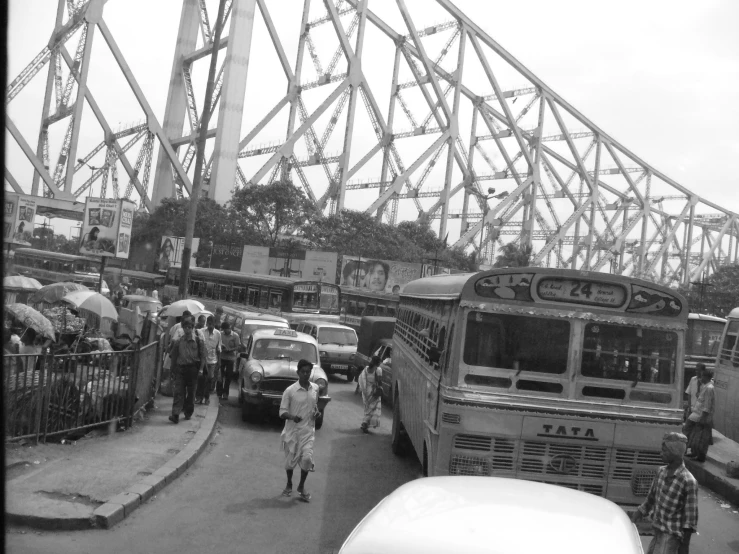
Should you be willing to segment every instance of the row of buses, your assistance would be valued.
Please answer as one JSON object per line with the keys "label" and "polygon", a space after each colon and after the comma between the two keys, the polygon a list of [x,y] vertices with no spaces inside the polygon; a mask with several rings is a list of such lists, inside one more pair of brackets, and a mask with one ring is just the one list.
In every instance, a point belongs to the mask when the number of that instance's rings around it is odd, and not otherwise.
{"label": "row of buses", "polygon": [[[13,272],[34,278],[44,285],[59,282],[71,281],[85,285],[92,289],[97,289],[100,273],[100,260],[77,255],[73,255],[30,248],[17,248],[14,253],[13,262]],[[131,291],[140,288],[150,293],[155,290],[159,291],[164,286],[164,276],[145,272],[130,270],[112,266],[107,266],[103,273],[104,280],[103,293],[116,287],[121,283],[126,283]]]}
{"label": "row of buses", "polygon": [[[410,282],[399,296],[314,281],[305,281],[205,268],[191,268],[187,291],[215,313],[219,306],[283,316],[292,322],[313,318],[343,323],[359,331],[362,316],[395,318],[390,395],[393,407],[392,448],[398,454],[412,450],[417,454],[426,475],[487,475],[519,478],[556,484],[601,495],[628,507],[643,502],[661,460],[660,446],[663,433],[681,430],[686,367],[699,361],[715,362],[717,403],[716,427],[734,440],[739,440],[739,308],[725,320],[689,314],[686,300],[676,291],[647,281],[601,273],[528,267],[429,277]],[[163,297],[177,298],[179,269],[170,269],[160,292]],[[79,271],[92,269],[86,257],[54,258],[44,253],[47,262],[53,259]],[[32,256],[24,249],[17,249],[16,264]]]}

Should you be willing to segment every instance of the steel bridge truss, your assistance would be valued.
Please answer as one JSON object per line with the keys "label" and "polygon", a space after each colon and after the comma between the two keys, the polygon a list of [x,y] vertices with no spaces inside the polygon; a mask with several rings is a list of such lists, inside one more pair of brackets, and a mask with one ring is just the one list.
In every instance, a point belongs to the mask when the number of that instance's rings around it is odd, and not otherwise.
{"label": "steel bridge truss", "polygon": [[[202,109],[209,109],[215,123],[208,129],[203,193],[222,203],[228,202],[235,187],[254,186],[282,179],[297,183],[318,208],[328,215],[347,208],[363,210],[389,223],[418,218],[435,220],[439,236],[451,236],[451,244],[478,250],[483,261],[493,263],[497,248],[510,241],[532,246],[534,264],[627,274],[667,283],[686,283],[738,261],[739,216],[679,185],[604,132],[530,72],[449,0],[424,3],[430,14],[435,8],[444,20],[421,26],[411,14],[405,1],[371,3],[379,12],[369,10],[368,0],[304,0],[297,34],[286,33],[282,22],[297,1],[227,0],[221,42],[213,48],[212,0],[184,0],[163,125],[159,126],[143,96],[137,98],[146,113],[148,150],[128,172],[147,209],[168,197],[188,195]],[[75,113],[82,97],[95,106],[84,84],[92,26],[100,29],[133,91],[141,92],[102,19],[102,1],[68,2],[69,21],[58,19],[48,54],[43,51],[9,88],[9,99],[39,64],[50,62],[43,122],[55,119],[48,115],[52,88],[56,91],[56,114],[70,113],[70,146],[62,148],[54,179],[43,175],[35,162],[34,195],[40,175],[52,195],[72,192],[67,182],[76,167],[62,161],[74,159]],[[211,106],[202,106],[202,91],[194,65],[207,62],[215,49],[220,61]],[[160,144],[151,202],[135,177],[150,157],[155,138]],[[74,25],[86,25],[87,35],[74,60],[54,43],[65,41]],[[57,82],[59,58],[72,67],[78,86],[76,100],[70,107],[67,89]],[[106,129],[106,159],[125,161],[125,150]],[[37,154],[27,153],[44,166],[43,124]],[[288,59],[287,45],[295,45],[294,64]],[[270,79],[264,79],[265,63],[271,63]],[[275,84],[274,71],[285,79]]]}

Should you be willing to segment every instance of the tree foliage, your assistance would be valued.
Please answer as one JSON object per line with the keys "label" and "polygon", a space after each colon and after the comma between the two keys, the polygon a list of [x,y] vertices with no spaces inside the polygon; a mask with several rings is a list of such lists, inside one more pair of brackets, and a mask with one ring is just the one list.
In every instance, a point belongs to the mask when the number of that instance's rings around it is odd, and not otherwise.
{"label": "tree foliage", "polygon": [[496,268],[515,267],[525,267],[530,266],[532,254],[532,247],[528,245],[521,246],[520,244],[513,242],[503,245],[500,253],[496,258],[496,263],[492,266]]}
{"label": "tree foliage", "polygon": [[316,210],[312,203],[298,187],[288,182],[277,182],[271,185],[244,187],[236,191],[229,205],[228,212],[236,231],[251,232],[255,231],[266,245],[273,247],[278,245],[282,236],[315,216]]}
{"label": "tree foliage", "polygon": [[688,288],[681,287],[681,292],[687,297],[691,312],[701,313],[724,317],[734,308],[739,307],[739,265],[721,266],[718,271],[705,280],[705,285],[697,281],[690,284]]}

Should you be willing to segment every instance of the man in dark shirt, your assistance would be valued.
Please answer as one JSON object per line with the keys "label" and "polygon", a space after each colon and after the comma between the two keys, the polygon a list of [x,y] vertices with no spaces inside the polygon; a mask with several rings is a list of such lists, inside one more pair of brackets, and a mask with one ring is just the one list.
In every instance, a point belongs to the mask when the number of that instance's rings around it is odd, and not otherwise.
{"label": "man in dark shirt", "polygon": [[172,413],[168,419],[174,423],[179,423],[179,412],[184,411],[186,421],[190,419],[194,411],[194,398],[198,374],[205,370],[206,358],[205,346],[199,334],[194,331],[194,322],[192,316],[187,316],[182,318],[181,325],[184,335],[173,341],[170,348],[170,354],[172,362],[173,384],[173,400]]}

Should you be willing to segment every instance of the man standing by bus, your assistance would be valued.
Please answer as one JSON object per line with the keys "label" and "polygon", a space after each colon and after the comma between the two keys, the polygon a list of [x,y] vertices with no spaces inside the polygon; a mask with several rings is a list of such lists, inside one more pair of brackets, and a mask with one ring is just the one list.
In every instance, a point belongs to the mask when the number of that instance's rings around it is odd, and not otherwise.
{"label": "man standing by bus", "polygon": [[211,381],[215,380],[221,352],[221,333],[215,327],[214,318],[212,315],[207,317],[207,325],[203,333],[205,339],[206,355],[206,364],[205,371],[201,379],[198,380],[198,389],[196,395],[196,403],[203,403],[208,405],[211,391]]}
{"label": "man standing by bus", "polygon": [[698,462],[704,462],[711,442],[713,418],[715,407],[715,395],[713,381],[713,368],[704,368],[701,375],[701,386],[695,403],[683,429],[688,438],[688,447],[692,451],[687,457],[694,458]]}
{"label": "man standing by bus", "polygon": [[287,476],[287,484],[282,494],[289,497],[292,493],[292,480],[294,468],[299,465],[301,470],[301,476],[297,489],[297,493],[300,499],[306,502],[310,501],[311,495],[305,491],[304,485],[309,472],[313,469],[313,447],[315,435],[315,419],[319,416],[318,403],[319,386],[309,381],[313,364],[302,358],[297,364],[298,381],[287,388],[283,393],[279,413],[280,417],[285,420],[285,425],[281,435],[282,445],[285,455],[285,468]]}
{"label": "man standing by bus", "polygon": [[662,461],[668,465],[659,467],[646,500],[632,515],[632,520],[635,524],[645,515],[651,514],[655,535],[646,554],[688,554],[691,534],[697,530],[698,516],[698,490],[697,481],[684,465],[683,459],[687,446],[687,436],[673,432],[664,435],[661,451]]}
{"label": "man standing by bus", "polygon": [[220,374],[216,392],[219,397],[224,400],[228,399],[231,381],[234,375],[235,364],[241,344],[239,336],[232,332],[228,322],[223,322],[222,327],[221,341]]}

